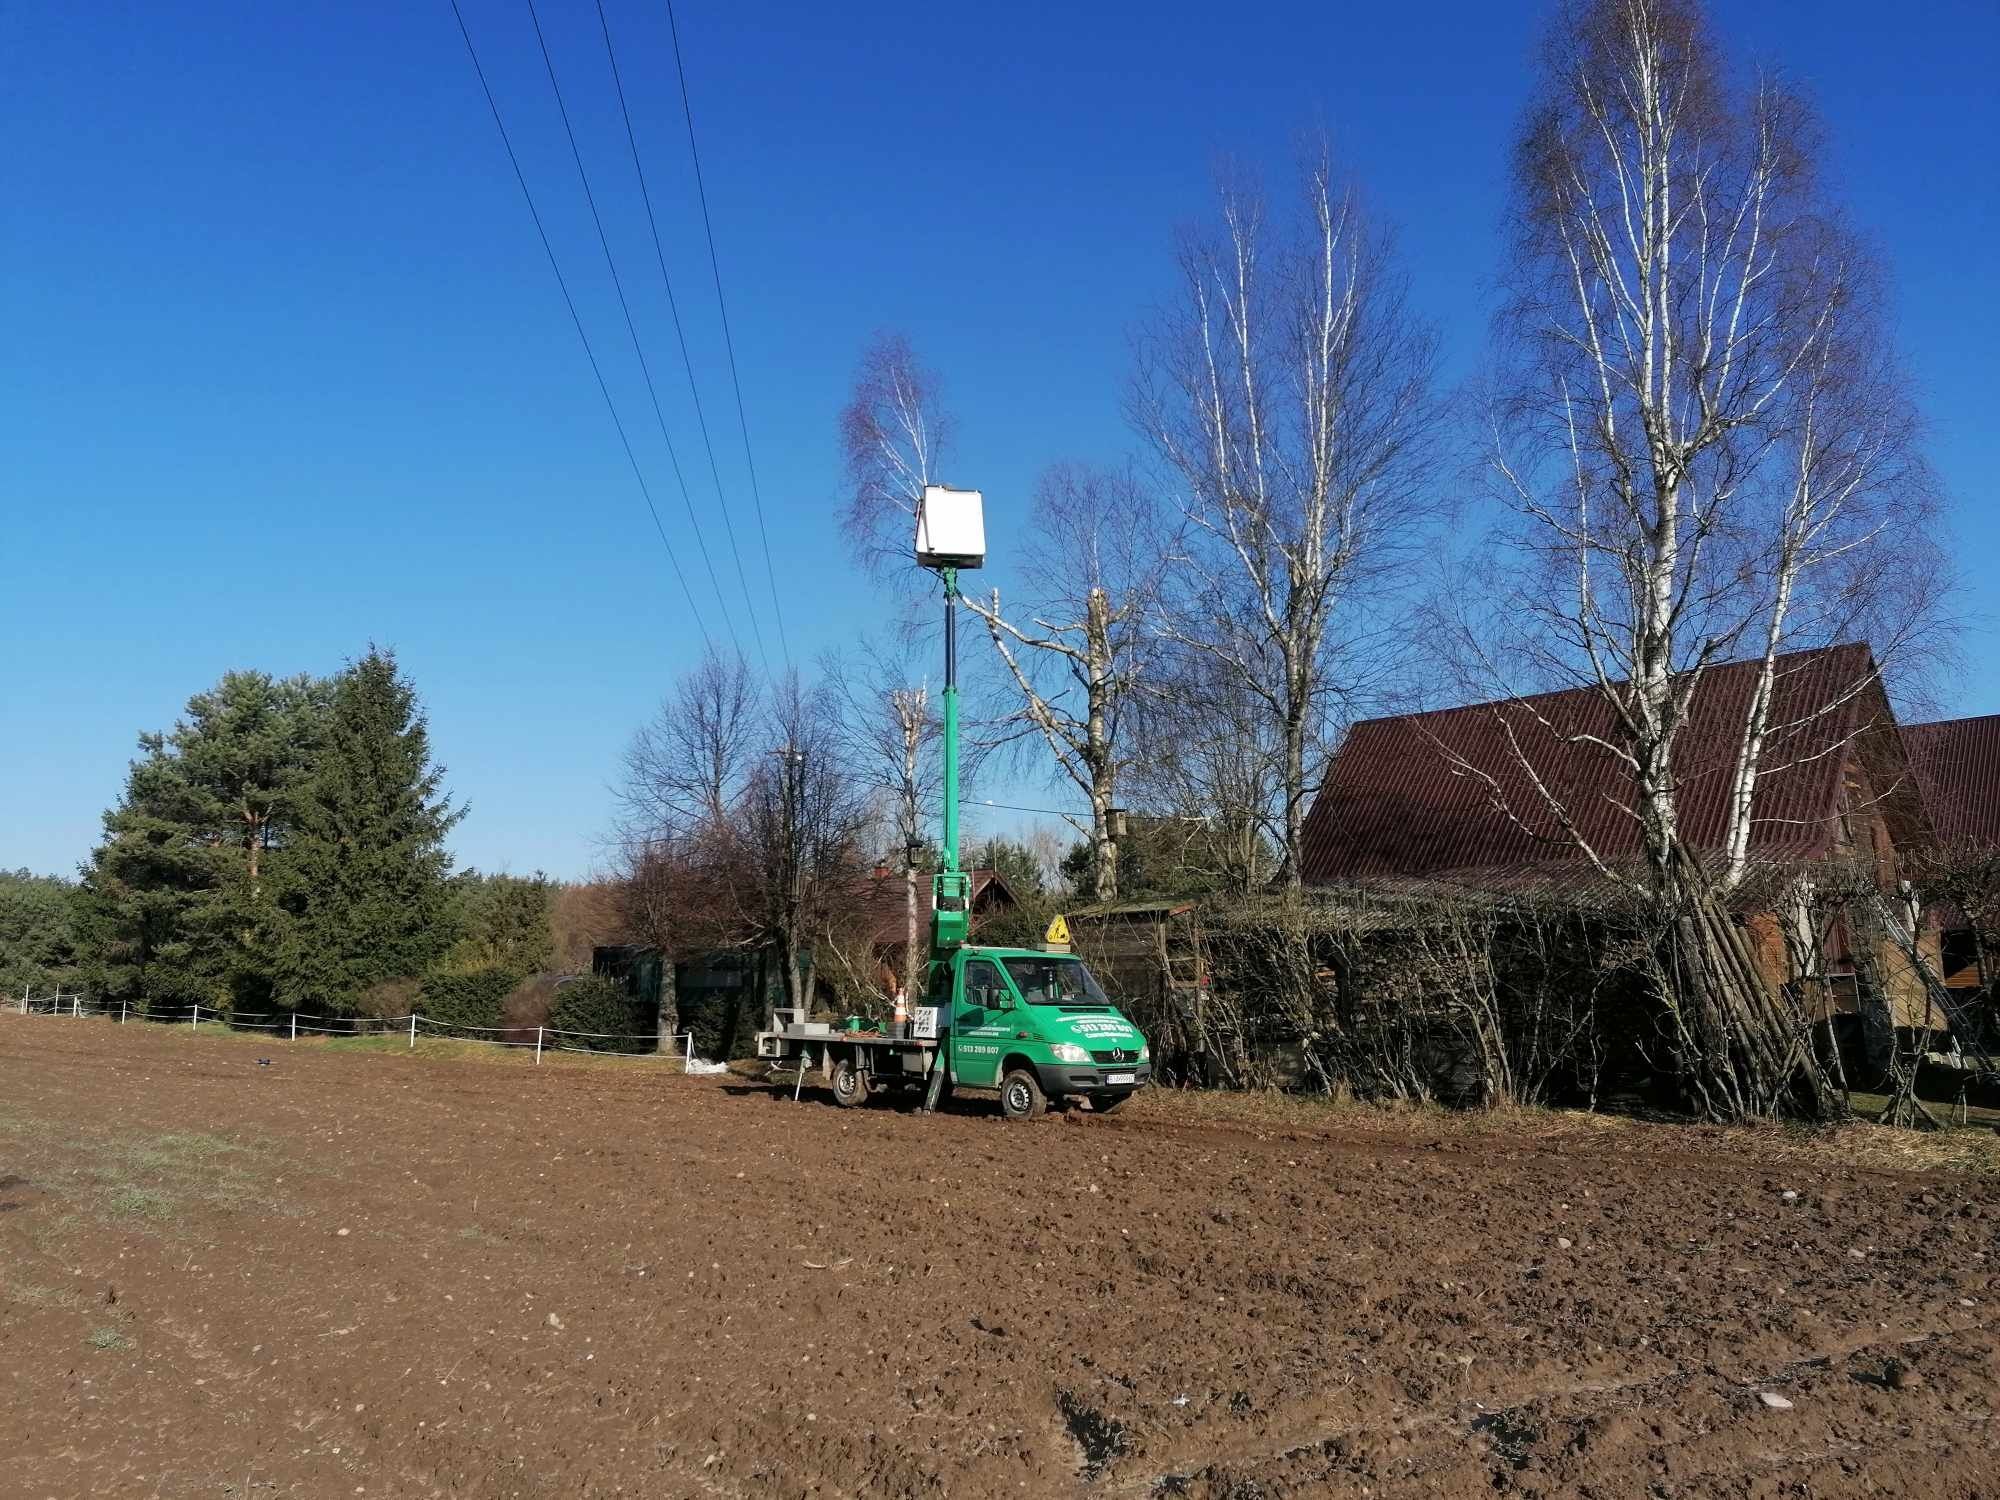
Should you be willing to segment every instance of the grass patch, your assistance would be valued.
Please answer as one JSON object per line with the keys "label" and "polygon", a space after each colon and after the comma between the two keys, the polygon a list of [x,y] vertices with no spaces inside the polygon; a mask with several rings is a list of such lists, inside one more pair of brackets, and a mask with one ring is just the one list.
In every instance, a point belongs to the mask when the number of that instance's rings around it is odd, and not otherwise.
{"label": "grass patch", "polygon": [[89,1335],[87,1341],[91,1348],[103,1351],[121,1351],[132,1348],[130,1343],[118,1329],[110,1327],[99,1327]]}
{"label": "grass patch", "polygon": [[[1677,1118],[1640,1119],[1626,1114],[1518,1106],[1460,1111],[1430,1104],[1377,1104],[1275,1091],[1215,1091],[1148,1088],[1135,1097],[1117,1117],[1121,1121],[1214,1126],[1258,1131],[1343,1132],[1429,1141],[1443,1138],[1517,1145],[1583,1145],[1622,1153],[1711,1152],[1754,1160],[1849,1165],[1895,1172],[1948,1171],[2000,1177],[2000,1135],[1977,1118],[1988,1111],[1972,1110],[1970,1127],[1927,1131],[1886,1128],[1874,1122],[1885,1102],[1879,1096],[1853,1095],[1857,1118],[1832,1125],[1797,1122],[1719,1126]],[[1932,1104],[1931,1113],[1943,1120],[1946,1106]]]}
{"label": "grass patch", "polygon": [[1500,1136],[1541,1140],[1569,1136],[1598,1136],[1631,1128],[1639,1122],[1619,1114],[1525,1106],[1502,1106],[1485,1110],[1455,1109],[1431,1102],[1363,1102],[1341,1097],[1267,1090],[1219,1090],[1146,1088],[1120,1112],[1119,1119],[1148,1118],[1167,1123],[1206,1124],[1255,1129],[1323,1130],[1337,1128],[1429,1138],[1441,1135]]}
{"label": "grass patch", "polygon": [[61,1129],[53,1122],[22,1115],[10,1110],[0,1110],[0,1133],[10,1141],[36,1145],[59,1145],[71,1138],[74,1132]]}
{"label": "grass patch", "polygon": [[[318,1036],[300,1039],[318,1050],[337,1053],[352,1053],[407,1052],[411,1050],[407,1035],[395,1035],[383,1033],[368,1033],[355,1035]],[[440,1039],[439,1046],[450,1046],[449,1039]]]}
{"label": "grass patch", "polygon": [[112,1188],[105,1198],[105,1205],[110,1212],[117,1215],[150,1219],[163,1219],[171,1216],[175,1205],[167,1195],[131,1183],[124,1183]]}
{"label": "grass patch", "polygon": [[6,1300],[22,1307],[38,1310],[73,1310],[84,1305],[84,1297],[71,1289],[51,1288],[24,1281],[9,1281],[0,1291]]}
{"label": "grass patch", "polygon": [[[1957,1100],[1945,1101],[1924,1098],[1921,1102],[1928,1112],[1947,1128],[1966,1128],[1990,1132],[2000,1126],[2000,1109],[1967,1104],[1962,1116]],[[1856,1114],[1871,1120],[1879,1120],[1889,1106],[1889,1096],[1884,1094],[1856,1092],[1850,1096]]]}
{"label": "grass patch", "polygon": [[[494,1064],[536,1064],[533,1028],[526,1028],[527,1041],[508,1044],[418,1032],[413,1049],[407,1029],[358,1033],[309,1033],[302,1030],[295,1040],[283,1032],[265,1033],[232,1030],[205,1020],[199,1028],[160,1024],[148,1025],[141,1034],[166,1038],[176,1045],[212,1045],[254,1050],[277,1061],[301,1051],[457,1060]],[[628,1067],[635,1063],[661,1065],[677,1077],[683,1072],[680,1052],[629,1054],[561,1050],[558,1038],[550,1037],[542,1053],[543,1066]]]}
{"label": "grass patch", "polygon": [[348,1054],[382,1054],[404,1058],[445,1059],[486,1063],[533,1062],[533,1045],[525,1048],[495,1045],[464,1038],[419,1035],[413,1049],[406,1033],[327,1037],[315,1039],[313,1044],[318,1051]]}
{"label": "grass patch", "polygon": [[113,1215],[176,1224],[191,1206],[285,1214],[291,1210],[266,1190],[266,1175],[249,1164],[250,1148],[219,1136],[198,1132],[177,1132],[148,1137],[99,1139],[87,1145],[94,1160],[88,1172],[103,1189],[102,1205]]}

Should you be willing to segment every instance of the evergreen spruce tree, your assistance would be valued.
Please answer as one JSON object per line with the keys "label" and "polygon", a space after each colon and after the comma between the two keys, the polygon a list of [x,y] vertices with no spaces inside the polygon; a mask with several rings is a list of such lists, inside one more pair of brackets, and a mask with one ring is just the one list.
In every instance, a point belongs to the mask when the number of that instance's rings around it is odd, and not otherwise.
{"label": "evergreen spruce tree", "polygon": [[385,981],[415,977],[430,969],[451,941],[449,876],[451,862],[443,839],[463,814],[440,792],[443,770],[431,763],[426,717],[390,652],[373,648],[335,678],[312,771],[295,796],[284,855],[269,871],[273,895],[284,921],[275,980],[280,1001],[298,1010],[352,1010],[365,990]]}
{"label": "evergreen spruce tree", "polygon": [[279,919],[265,891],[268,866],[281,852],[290,799],[305,778],[326,696],[325,685],[303,677],[279,681],[261,672],[230,672],[215,688],[190,698],[185,716],[169,732],[142,735],[121,802],[104,817],[105,838],[86,867],[74,910],[87,981],[103,996],[161,1008],[266,1004]]}
{"label": "evergreen spruce tree", "polygon": [[34,875],[25,868],[12,872],[0,871],[0,1004],[21,995],[26,987],[43,994],[59,984],[75,990],[79,978],[76,966],[74,914],[76,886],[58,877]]}
{"label": "evergreen spruce tree", "polygon": [[523,976],[547,969],[554,960],[553,910],[555,886],[542,872],[527,878],[504,874],[487,875],[471,869],[454,876],[450,884],[450,946],[440,965],[454,974],[495,967]]}

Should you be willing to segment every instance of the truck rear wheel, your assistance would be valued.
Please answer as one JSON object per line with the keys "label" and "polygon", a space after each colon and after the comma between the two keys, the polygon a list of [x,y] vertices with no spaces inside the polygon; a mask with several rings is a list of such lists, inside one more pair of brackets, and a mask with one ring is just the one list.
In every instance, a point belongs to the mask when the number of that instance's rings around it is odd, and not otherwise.
{"label": "truck rear wheel", "polygon": [[1003,1116],[1008,1119],[1033,1119],[1045,1114],[1047,1100],[1033,1072],[1027,1069],[1017,1068],[1007,1073],[1000,1084],[1000,1100]]}
{"label": "truck rear wheel", "polygon": [[845,1107],[859,1106],[865,1102],[870,1092],[866,1076],[851,1058],[840,1058],[834,1065],[831,1080],[831,1087],[836,1102]]}

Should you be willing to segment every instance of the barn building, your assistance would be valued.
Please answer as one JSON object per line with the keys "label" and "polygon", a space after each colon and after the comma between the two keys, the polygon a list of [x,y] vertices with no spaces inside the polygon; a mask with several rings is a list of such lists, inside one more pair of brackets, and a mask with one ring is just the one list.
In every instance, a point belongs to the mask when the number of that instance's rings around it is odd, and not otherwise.
{"label": "barn building", "polygon": [[[1370,720],[1353,725],[1335,756],[1303,828],[1302,867],[1307,884],[1442,895],[1538,895],[1588,902],[1613,886],[1578,846],[1579,837],[1617,874],[1640,874],[1642,849],[1629,768],[1606,748],[1619,740],[1611,707],[1599,691],[1580,689]],[[1815,866],[1873,884],[1889,912],[1906,913],[1909,858],[1929,838],[1925,813],[1894,715],[1867,647],[1844,645],[1781,656],[1776,663],[1770,736],[1751,811],[1748,897],[1735,912],[1766,980],[1775,987],[1806,983],[1820,1018],[1876,1055],[1887,1027],[1922,1033],[1943,1027],[1920,978],[1899,945],[1879,933],[1862,945],[1851,938],[1846,918],[1815,916],[1803,896]],[[1708,667],[1693,692],[1677,751],[1682,831],[1693,851],[1712,862],[1723,855],[1732,777],[1761,663],[1753,660]],[[1800,973],[1800,953],[1815,954],[1814,972]]]}
{"label": "barn building", "polygon": [[[1948,861],[1988,862],[2000,867],[2000,714],[1908,726],[1903,733],[1906,750],[1929,815],[1941,856]],[[1985,924],[1975,922],[1966,912],[1952,906],[1941,913],[1940,966],[1944,984],[1985,1013],[1989,1027],[1993,1024],[1993,1000],[2000,981],[2000,952],[1992,944],[1992,928],[2000,923],[2000,914],[1987,912]]]}

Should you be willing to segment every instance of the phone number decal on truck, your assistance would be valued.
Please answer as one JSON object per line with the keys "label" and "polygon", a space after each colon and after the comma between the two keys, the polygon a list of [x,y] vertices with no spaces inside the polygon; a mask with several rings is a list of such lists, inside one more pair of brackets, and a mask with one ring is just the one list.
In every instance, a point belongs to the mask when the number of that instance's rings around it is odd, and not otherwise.
{"label": "phone number decal on truck", "polygon": [[1072,1030],[1086,1036],[1124,1036],[1132,1029],[1124,1019],[1109,1017],[1078,1017],[1070,1020],[1069,1025]]}

